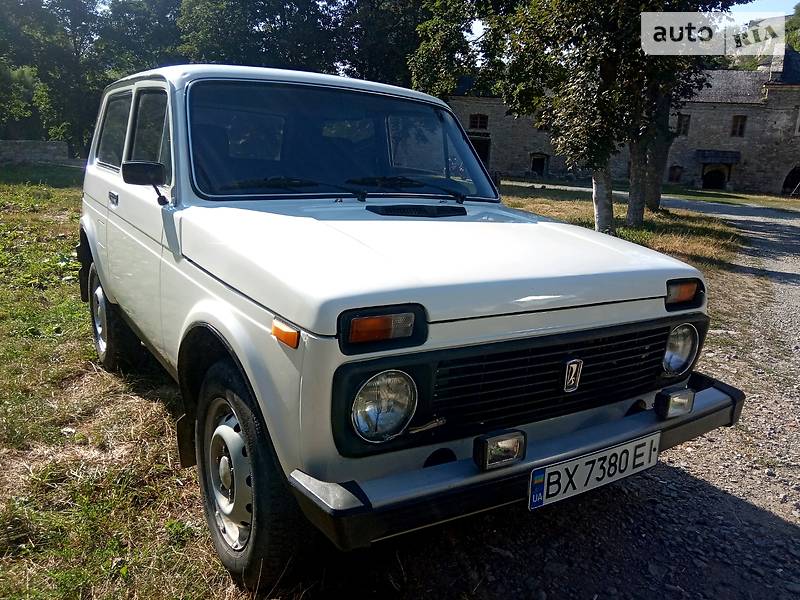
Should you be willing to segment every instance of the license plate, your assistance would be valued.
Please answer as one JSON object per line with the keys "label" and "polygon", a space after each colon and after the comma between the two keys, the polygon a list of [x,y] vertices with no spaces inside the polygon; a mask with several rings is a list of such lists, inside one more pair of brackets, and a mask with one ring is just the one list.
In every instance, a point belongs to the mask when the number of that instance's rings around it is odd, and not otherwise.
{"label": "license plate", "polygon": [[534,470],[531,475],[530,484],[529,509],[533,510],[604,485],[650,468],[657,463],[659,450],[660,432],[573,459]]}

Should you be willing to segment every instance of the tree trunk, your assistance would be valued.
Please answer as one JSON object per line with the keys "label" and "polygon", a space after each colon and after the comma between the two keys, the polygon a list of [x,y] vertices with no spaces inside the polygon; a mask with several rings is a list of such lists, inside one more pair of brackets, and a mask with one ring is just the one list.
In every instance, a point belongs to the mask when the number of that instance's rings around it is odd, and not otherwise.
{"label": "tree trunk", "polygon": [[615,233],[613,213],[612,188],[610,171],[607,165],[603,168],[593,170],[592,174],[595,229],[597,231],[614,235]]}
{"label": "tree trunk", "polygon": [[644,198],[646,207],[653,211],[659,210],[661,198],[662,184],[668,158],[670,140],[659,136],[651,142],[647,155],[647,162],[645,178]]}
{"label": "tree trunk", "polygon": [[643,226],[644,216],[645,160],[645,147],[638,139],[629,143],[630,159],[630,170],[629,183],[630,181],[628,204],[626,223],[627,227],[639,227]]}
{"label": "tree trunk", "polygon": [[660,209],[661,193],[664,174],[667,164],[669,152],[674,136],[669,127],[670,103],[670,96],[662,93],[657,102],[657,110],[654,116],[654,135],[648,147],[647,156],[647,167],[645,193],[645,203],[648,209],[655,211]]}

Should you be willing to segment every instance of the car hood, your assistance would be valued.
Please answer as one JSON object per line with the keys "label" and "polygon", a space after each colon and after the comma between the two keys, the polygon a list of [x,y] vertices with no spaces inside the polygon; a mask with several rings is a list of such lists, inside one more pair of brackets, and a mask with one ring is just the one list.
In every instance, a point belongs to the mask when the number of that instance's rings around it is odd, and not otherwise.
{"label": "car hood", "polygon": [[467,202],[465,216],[438,218],[385,216],[369,211],[366,207],[399,203],[370,199],[368,203],[346,200],[247,201],[206,206],[192,206],[179,211],[181,254],[204,270],[285,319],[309,331],[323,335],[335,335],[338,315],[348,309],[417,302],[426,308],[429,322],[435,322],[545,310],[665,296],[668,278],[701,277],[697,270],[679,261],[637,245],[583,228],[560,223],[499,205]]}

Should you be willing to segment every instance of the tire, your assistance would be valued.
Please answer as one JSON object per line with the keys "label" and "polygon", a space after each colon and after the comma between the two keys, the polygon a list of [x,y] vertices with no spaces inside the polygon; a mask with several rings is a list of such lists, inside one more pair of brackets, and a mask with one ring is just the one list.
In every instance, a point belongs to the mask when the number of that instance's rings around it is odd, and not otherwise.
{"label": "tire", "polygon": [[205,514],[215,548],[223,564],[236,580],[246,588],[255,591],[275,584],[296,556],[303,526],[302,516],[284,478],[259,409],[239,370],[229,361],[221,361],[210,367],[203,381],[198,399],[195,432],[197,467]]}
{"label": "tire", "polygon": [[106,297],[94,263],[89,268],[88,280],[89,288],[89,304],[94,345],[100,363],[107,371],[116,371],[122,368],[137,365],[142,355],[142,349],[141,342],[123,319],[118,306],[110,302]]}

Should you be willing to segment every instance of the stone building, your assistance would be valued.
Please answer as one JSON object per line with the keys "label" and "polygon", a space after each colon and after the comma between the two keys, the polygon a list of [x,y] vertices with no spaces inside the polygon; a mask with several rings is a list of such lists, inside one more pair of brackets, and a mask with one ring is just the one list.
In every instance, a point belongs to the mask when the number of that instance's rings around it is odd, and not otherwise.
{"label": "stone building", "polygon": [[[710,87],[703,90],[677,114],[672,115],[671,126],[676,135],[670,151],[664,178],[668,181],[698,188],[741,190],[773,194],[790,193],[800,184],[800,54],[788,48],[785,54],[777,55],[756,71],[718,70],[709,72]],[[553,152],[548,132],[537,128],[530,117],[516,118],[507,114],[507,108],[500,98],[464,96],[452,96],[449,102],[489,170],[511,177],[558,178],[571,176],[563,158]],[[612,176],[617,179],[627,178],[628,172],[628,153],[623,149],[612,161]]]}

